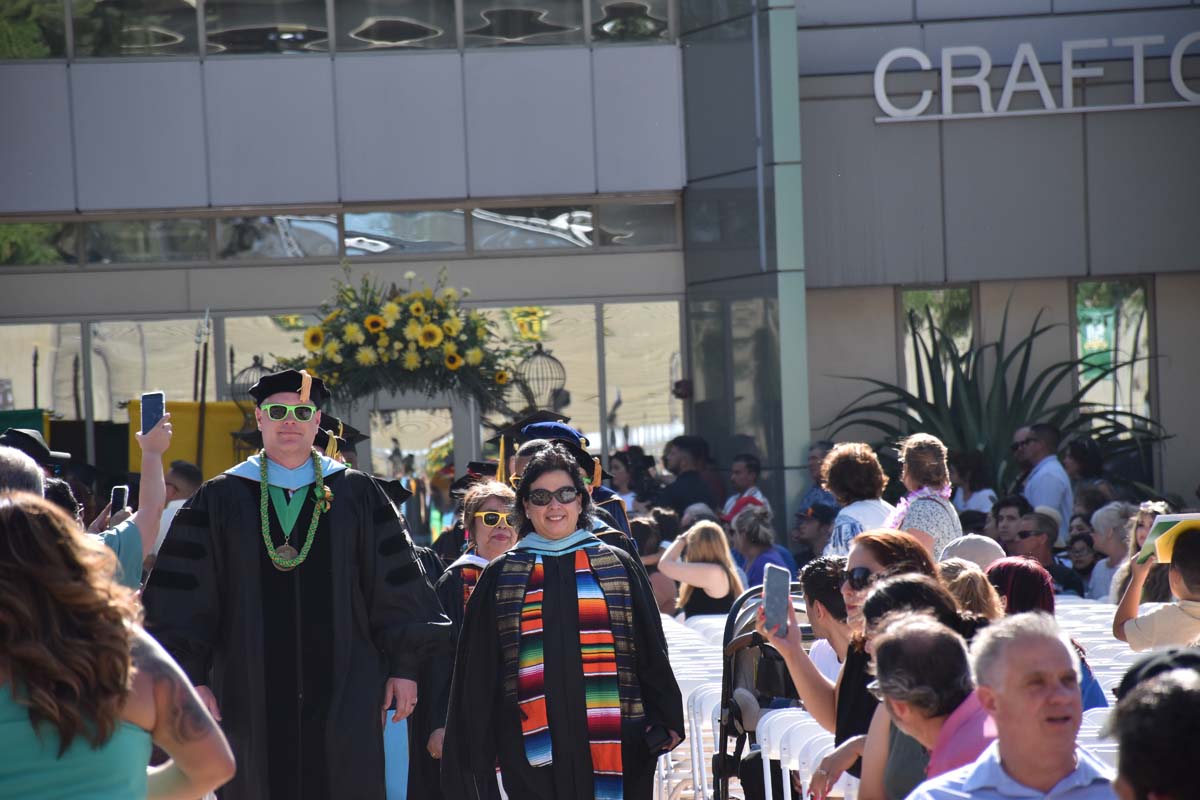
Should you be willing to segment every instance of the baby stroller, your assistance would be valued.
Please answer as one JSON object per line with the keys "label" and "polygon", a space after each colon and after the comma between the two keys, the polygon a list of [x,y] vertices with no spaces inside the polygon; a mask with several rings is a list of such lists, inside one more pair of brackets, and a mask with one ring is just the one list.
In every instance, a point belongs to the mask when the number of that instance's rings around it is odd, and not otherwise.
{"label": "baby stroller", "polygon": [[[745,800],[754,800],[765,797],[760,753],[750,746],[756,744],[755,728],[760,711],[797,704],[798,696],[782,656],[755,630],[758,610],[762,603],[762,585],[744,592],[734,603],[728,614],[723,635],[722,688],[717,736],[717,751],[713,759],[714,796],[716,800],[730,800],[730,779],[739,779]],[[803,643],[811,643],[813,639],[799,583],[791,583],[791,595]],[[774,798],[790,797],[790,792],[784,794],[779,769],[773,769]],[[731,739],[735,740],[733,751],[728,747]]]}

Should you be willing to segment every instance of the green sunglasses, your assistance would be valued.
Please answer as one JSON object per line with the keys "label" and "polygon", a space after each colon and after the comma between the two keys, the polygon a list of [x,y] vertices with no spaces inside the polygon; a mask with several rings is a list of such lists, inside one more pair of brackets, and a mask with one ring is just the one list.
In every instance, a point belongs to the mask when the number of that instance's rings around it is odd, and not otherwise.
{"label": "green sunglasses", "polygon": [[312,419],[317,410],[314,404],[299,404],[293,405],[273,403],[260,406],[271,420],[278,421],[285,420],[289,413],[299,422],[306,422]]}

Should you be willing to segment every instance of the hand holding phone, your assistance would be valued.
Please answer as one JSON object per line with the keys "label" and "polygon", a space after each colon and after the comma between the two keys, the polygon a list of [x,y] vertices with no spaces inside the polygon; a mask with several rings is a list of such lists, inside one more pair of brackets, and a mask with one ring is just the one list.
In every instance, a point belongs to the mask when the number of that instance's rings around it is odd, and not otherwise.
{"label": "hand holding phone", "polygon": [[764,577],[763,604],[765,620],[765,627],[772,632],[778,631],[777,635],[781,638],[788,637],[791,576],[787,569],[768,563]]}
{"label": "hand holding phone", "polygon": [[140,398],[141,420],[141,433],[145,434],[152,430],[165,413],[165,394],[160,391],[143,393]]}
{"label": "hand holding phone", "polygon": [[129,485],[118,485],[113,487],[111,494],[110,507],[114,515],[127,507],[129,496]]}

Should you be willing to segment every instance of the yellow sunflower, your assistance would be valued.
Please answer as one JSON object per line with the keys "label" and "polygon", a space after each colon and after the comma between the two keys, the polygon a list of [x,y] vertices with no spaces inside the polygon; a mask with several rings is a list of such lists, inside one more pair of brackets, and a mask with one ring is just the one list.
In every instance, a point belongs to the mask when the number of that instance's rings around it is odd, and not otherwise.
{"label": "yellow sunflower", "polygon": [[466,363],[471,366],[477,366],[483,361],[483,352],[481,348],[474,347],[467,350],[464,355]]}
{"label": "yellow sunflower", "polygon": [[405,370],[412,371],[417,369],[421,363],[419,354],[413,350],[408,350],[404,352],[402,359],[402,365]]}
{"label": "yellow sunflower", "polygon": [[382,306],[381,311],[381,315],[387,324],[387,328],[391,328],[397,322],[402,312],[400,307],[396,302],[389,301]]}
{"label": "yellow sunflower", "polygon": [[421,336],[422,327],[419,321],[415,319],[410,319],[403,330],[404,338],[410,341],[415,341]]}
{"label": "yellow sunflower", "polygon": [[418,341],[421,346],[427,348],[436,347],[442,344],[444,337],[442,329],[436,325],[428,324],[421,328],[420,335]]}
{"label": "yellow sunflower", "polygon": [[361,346],[357,348],[355,355],[355,361],[360,365],[369,367],[378,363],[378,356],[376,350],[370,346]]}
{"label": "yellow sunflower", "polygon": [[380,315],[373,314],[367,316],[364,321],[364,326],[369,333],[376,334],[384,330],[387,325],[386,320]]}
{"label": "yellow sunflower", "polygon": [[510,382],[511,378],[510,374],[506,371],[502,370],[497,370],[494,376],[495,383],[502,386]]}
{"label": "yellow sunflower", "polygon": [[419,299],[411,304],[409,308],[410,314],[414,317],[420,317],[425,314],[425,306]]}
{"label": "yellow sunflower", "polygon": [[462,357],[455,353],[446,354],[445,363],[446,367],[452,371],[458,370],[464,362]]}
{"label": "yellow sunflower", "polygon": [[304,334],[303,340],[305,349],[311,352],[317,352],[321,350],[323,346],[325,337],[323,329],[319,326],[308,327]]}
{"label": "yellow sunflower", "polygon": [[462,331],[462,321],[456,316],[452,316],[441,325],[447,336],[455,337]]}
{"label": "yellow sunflower", "polygon": [[360,325],[354,322],[349,322],[344,325],[342,330],[343,338],[347,343],[356,344],[363,344],[365,341],[365,335]]}

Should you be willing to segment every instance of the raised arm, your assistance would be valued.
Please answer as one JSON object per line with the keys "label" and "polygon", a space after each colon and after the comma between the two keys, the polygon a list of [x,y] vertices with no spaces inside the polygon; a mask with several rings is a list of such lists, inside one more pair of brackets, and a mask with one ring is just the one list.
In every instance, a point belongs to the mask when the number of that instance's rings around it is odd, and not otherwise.
{"label": "raised arm", "polygon": [[163,466],[163,457],[172,440],[172,426],[167,412],[147,434],[134,433],[142,452],[138,510],[131,518],[140,533],[143,559],[152,552],[158,536],[162,515],[166,502],[166,490]]}
{"label": "raised arm", "polygon": [[185,674],[165,650],[144,631],[138,629],[133,648],[133,659],[136,670],[133,685],[133,695],[127,719],[150,730],[154,743],[172,758],[164,764],[148,768],[147,797],[153,800],[186,800],[199,797],[228,782],[235,773],[234,757],[220,728],[205,708]]}
{"label": "raised arm", "polygon": [[658,562],[658,568],[661,573],[674,580],[687,583],[695,587],[702,589],[712,597],[722,597],[729,593],[729,578],[724,568],[718,564],[699,562],[686,562],[681,559],[686,543],[686,535],[679,535],[661,556]]}

